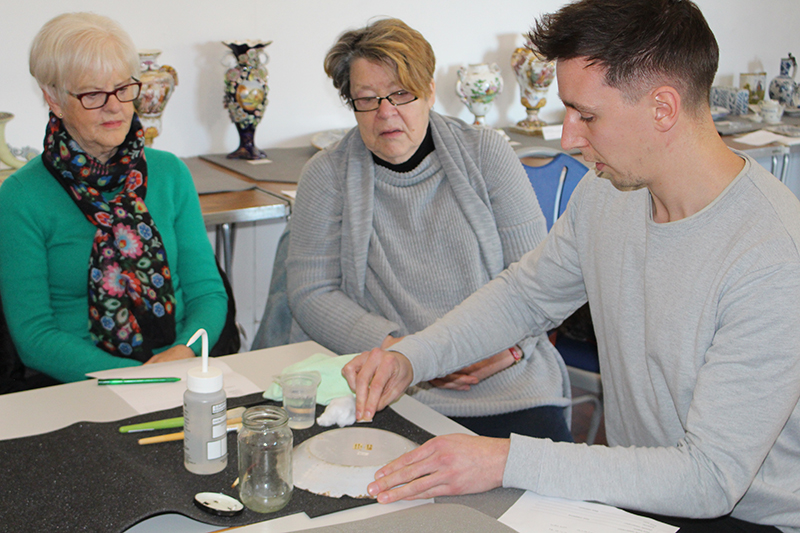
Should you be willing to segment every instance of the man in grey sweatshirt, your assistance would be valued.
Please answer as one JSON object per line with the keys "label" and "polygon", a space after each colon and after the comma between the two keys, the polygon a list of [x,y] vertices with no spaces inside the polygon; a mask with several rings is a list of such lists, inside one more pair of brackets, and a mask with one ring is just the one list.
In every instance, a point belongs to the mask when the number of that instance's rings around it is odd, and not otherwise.
{"label": "man in grey sweatshirt", "polygon": [[800,315],[800,203],[788,189],[748,156],[729,150],[716,132],[707,101],[718,63],[717,42],[698,8],[687,0],[580,0],[538,21],[530,35],[534,47],[548,59],[557,59],[558,92],[566,108],[562,140],[564,149],[578,148],[596,168],[580,182],[565,213],[544,242],[433,325],[385,350],[375,349],[354,359],[343,372],[357,396],[357,418],[366,420],[397,398],[409,385],[451,372],[515,343],[524,336],[551,328],[588,300],[595,325],[605,397],[608,447],[561,443],[512,435],[509,440],[453,435],[438,437],[379,470],[368,491],[381,502],[485,491],[500,486],[524,488],[545,495],[598,501],[641,512],[692,519],[691,526],[800,532],[800,337],[795,326]]}

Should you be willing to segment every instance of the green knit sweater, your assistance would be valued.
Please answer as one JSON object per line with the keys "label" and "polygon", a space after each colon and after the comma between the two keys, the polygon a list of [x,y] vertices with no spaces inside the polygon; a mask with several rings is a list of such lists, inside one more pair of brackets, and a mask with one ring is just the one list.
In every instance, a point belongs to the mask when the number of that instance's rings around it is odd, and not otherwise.
{"label": "green knit sweater", "polygon": [[[88,263],[96,227],[89,222],[73,201],[46,169],[40,157],[33,160],[5,181],[0,189],[0,293],[9,329],[24,365],[66,382],[84,379],[87,372],[139,365],[139,361],[111,355],[91,343],[88,325]],[[206,328],[212,347],[222,330],[227,310],[227,297],[218,272],[202,218],[198,198],[188,169],[178,158],[168,153],[146,148],[145,153],[148,166],[148,188],[145,202],[163,238],[173,279],[176,299],[176,344],[185,344],[197,328]]]}

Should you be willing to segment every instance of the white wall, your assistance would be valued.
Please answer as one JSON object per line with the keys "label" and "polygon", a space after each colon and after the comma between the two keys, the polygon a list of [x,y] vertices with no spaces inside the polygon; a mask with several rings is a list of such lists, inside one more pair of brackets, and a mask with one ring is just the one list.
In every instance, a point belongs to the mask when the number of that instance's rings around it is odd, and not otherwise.
{"label": "white wall", "polygon": [[[509,62],[513,49],[523,43],[522,35],[538,15],[558,9],[564,0],[505,0],[501,2],[424,0],[349,0],[326,2],[319,0],[140,0],[130,3],[101,0],[71,0],[68,4],[55,0],[4,1],[0,44],[0,109],[16,116],[6,127],[6,140],[14,147],[29,145],[41,150],[47,114],[39,89],[28,73],[27,56],[30,42],[43,23],[65,10],[99,12],[120,21],[140,48],[162,48],[161,62],[177,69],[180,83],[163,118],[164,131],[153,146],[184,156],[232,151],[238,144],[238,136],[221,104],[223,67],[220,61],[227,49],[219,41],[233,39],[274,40],[267,50],[270,56],[270,102],[255,139],[261,148],[308,145],[313,132],[355,125],[352,113],[343,107],[321,67],[325,53],[343,30],[363,26],[373,16],[397,16],[421,32],[431,43],[436,54],[437,111],[471,121],[471,116],[454,94],[457,67],[468,63],[498,62],[507,86],[486,121],[491,125],[506,126],[526,116]],[[717,84],[737,85],[739,72],[765,70],[769,80],[778,74],[780,58],[790,52],[800,56],[800,0],[697,0],[720,42],[721,56]],[[543,118],[558,122],[562,111],[554,86]]]}

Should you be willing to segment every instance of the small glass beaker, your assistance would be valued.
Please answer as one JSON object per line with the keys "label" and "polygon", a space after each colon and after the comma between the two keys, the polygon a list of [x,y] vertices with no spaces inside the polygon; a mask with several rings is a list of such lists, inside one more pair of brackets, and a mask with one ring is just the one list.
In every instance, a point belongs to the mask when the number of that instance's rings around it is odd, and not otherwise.
{"label": "small glass beaker", "polygon": [[240,500],[250,510],[261,513],[274,512],[284,507],[290,500],[293,488],[292,461],[293,435],[287,424],[288,417],[284,409],[274,406],[256,406],[246,410],[242,417],[243,426],[238,435],[238,456]]}
{"label": "small glass beaker", "polygon": [[318,371],[310,371],[279,375],[273,379],[282,386],[283,406],[289,418],[288,424],[291,429],[307,429],[314,425],[316,414],[316,405],[317,389],[322,378]]}

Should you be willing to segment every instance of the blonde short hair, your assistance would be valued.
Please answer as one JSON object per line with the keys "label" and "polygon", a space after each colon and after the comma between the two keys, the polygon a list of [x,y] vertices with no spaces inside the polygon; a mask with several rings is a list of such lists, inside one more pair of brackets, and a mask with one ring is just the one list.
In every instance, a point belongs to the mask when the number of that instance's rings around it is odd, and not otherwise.
{"label": "blonde short hair", "polygon": [[330,50],[325,59],[324,66],[326,74],[331,78],[343,101],[351,105],[350,80],[350,69],[354,60],[360,58],[379,63],[385,63],[395,71],[399,84],[405,89],[419,97],[426,98],[430,96],[435,66],[435,57],[431,46],[421,34],[395,17],[376,21],[361,29],[348,31],[341,35],[337,42]]}
{"label": "blonde short hair", "polygon": [[35,37],[31,46],[29,62],[30,73],[36,80],[40,87],[52,97],[63,103],[68,92],[84,79],[94,77],[101,78],[116,72],[123,72],[138,78],[140,71],[140,63],[137,50],[131,38],[118,23],[104,16],[91,13],[65,13],[52,19],[43,26]]}

